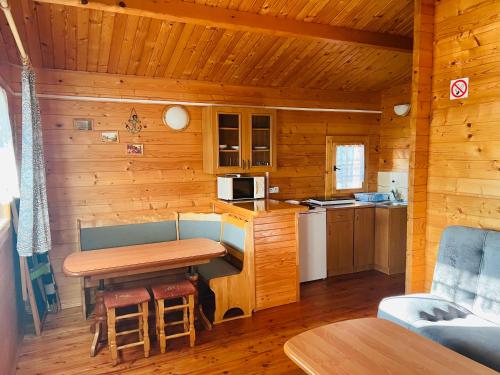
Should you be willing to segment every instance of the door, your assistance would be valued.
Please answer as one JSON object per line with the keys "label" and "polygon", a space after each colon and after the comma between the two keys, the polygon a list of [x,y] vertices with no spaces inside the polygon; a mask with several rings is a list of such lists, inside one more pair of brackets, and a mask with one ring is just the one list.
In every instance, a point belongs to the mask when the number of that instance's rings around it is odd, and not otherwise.
{"label": "door", "polygon": [[355,209],[354,218],[354,272],[364,271],[373,268],[374,260],[374,247],[375,225],[375,208],[371,207],[366,208],[359,208]]}
{"label": "door", "polygon": [[326,278],[327,276],[326,227],[326,212],[310,212],[299,214],[299,258],[300,282],[304,282]]}
{"label": "door", "polygon": [[274,170],[276,165],[275,135],[275,111],[251,109],[249,113],[248,135],[249,143],[247,151],[248,151],[247,167],[253,172],[264,172]]}
{"label": "door", "polygon": [[332,276],[351,273],[353,272],[353,253],[354,209],[330,209],[327,214],[328,233],[327,240],[327,270],[328,276]]}
{"label": "door", "polygon": [[242,125],[243,116],[241,112],[221,109],[218,109],[215,113],[216,135],[217,169],[216,167],[218,173],[226,173],[243,171],[244,167],[243,162],[243,147],[242,142],[243,136],[243,123]]}

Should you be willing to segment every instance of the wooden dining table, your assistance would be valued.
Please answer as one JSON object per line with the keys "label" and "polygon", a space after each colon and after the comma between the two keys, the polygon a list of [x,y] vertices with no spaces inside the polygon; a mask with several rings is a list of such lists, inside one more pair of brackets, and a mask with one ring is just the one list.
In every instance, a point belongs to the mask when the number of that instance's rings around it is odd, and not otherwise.
{"label": "wooden dining table", "polygon": [[459,374],[478,375],[498,374],[497,372],[456,352],[429,339],[389,321],[376,318],[363,318],[361,319],[347,320],[318,327],[299,334],[286,342],[284,346],[284,353],[307,374],[316,375],[362,375],[366,374],[377,375],[399,374],[412,375],[455,375]]}
{"label": "wooden dining table", "polygon": [[[189,267],[188,277],[196,286],[198,277],[194,266],[207,263],[212,259],[226,255],[226,249],[218,242],[204,238],[197,238],[163,242],[153,243],[84,251],[71,254],[65,258],[63,265],[63,271],[66,276],[86,278],[100,282],[95,294],[95,306],[93,328],[94,336],[92,341],[90,355],[96,356],[100,343],[106,341],[107,331],[107,317],[104,302],[105,285],[104,281],[107,279],[185,267]],[[200,319],[205,326],[210,327],[210,324],[199,304],[197,309]]]}

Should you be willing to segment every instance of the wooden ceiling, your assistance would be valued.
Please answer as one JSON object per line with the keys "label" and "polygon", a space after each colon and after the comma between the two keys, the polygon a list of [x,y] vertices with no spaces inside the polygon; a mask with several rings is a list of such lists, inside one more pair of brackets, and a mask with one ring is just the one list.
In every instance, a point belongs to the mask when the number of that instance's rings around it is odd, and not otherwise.
{"label": "wooden ceiling", "polygon": [[[376,91],[411,80],[412,53],[373,46],[348,43],[332,43],[320,38],[315,39],[290,35],[265,33],[173,21],[115,12],[35,2],[31,0],[9,0],[22,38],[35,67],[179,79],[206,81],[235,85],[303,88],[354,91]],[[227,9],[291,20],[343,27],[404,37],[411,37],[413,24],[413,0],[407,0],[292,0],[183,0],[204,7]],[[7,58],[10,63],[19,64],[12,36],[2,15],[0,26],[0,47],[7,47]]]}

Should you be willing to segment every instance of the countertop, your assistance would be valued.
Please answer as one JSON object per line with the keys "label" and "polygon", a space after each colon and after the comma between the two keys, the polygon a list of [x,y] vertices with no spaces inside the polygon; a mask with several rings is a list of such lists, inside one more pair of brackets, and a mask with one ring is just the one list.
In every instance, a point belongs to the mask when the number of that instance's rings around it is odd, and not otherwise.
{"label": "countertop", "polygon": [[280,215],[288,213],[294,213],[307,211],[309,209],[304,206],[292,204],[277,200],[269,199],[264,199],[248,201],[243,201],[229,202],[217,199],[212,202],[215,208],[224,211],[234,212],[246,216],[265,216]]}
{"label": "countertop", "polygon": [[376,207],[375,203],[371,202],[362,202],[356,201],[355,203],[345,204],[334,205],[326,206],[322,206],[328,210],[340,209],[357,208],[363,208]]}
{"label": "countertop", "polygon": [[328,206],[324,206],[326,209],[331,210],[337,209],[360,208],[367,208],[372,207],[388,209],[398,209],[405,208],[407,207],[407,203],[398,204],[394,205],[386,205],[380,202],[362,202],[356,201],[355,203],[349,204],[336,205]]}

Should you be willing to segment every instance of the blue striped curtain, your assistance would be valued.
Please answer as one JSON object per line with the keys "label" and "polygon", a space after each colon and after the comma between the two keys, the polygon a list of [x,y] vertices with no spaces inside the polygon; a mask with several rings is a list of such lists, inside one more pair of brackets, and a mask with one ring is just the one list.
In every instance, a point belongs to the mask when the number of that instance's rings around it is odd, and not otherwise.
{"label": "blue striped curtain", "polygon": [[24,65],[22,73],[22,147],[20,201],[18,233],[17,250],[20,256],[31,256],[35,254],[47,253],[51,248],[51,241],[47,197],[45,168],[43,150],[43,144],[40,113],[39,106],[35,91],[35,75],[31,67]]}

